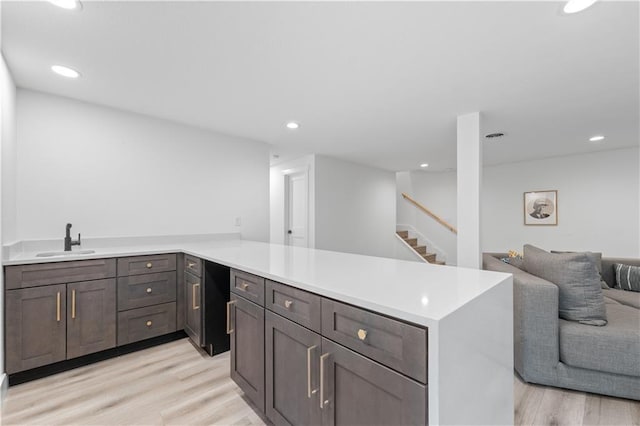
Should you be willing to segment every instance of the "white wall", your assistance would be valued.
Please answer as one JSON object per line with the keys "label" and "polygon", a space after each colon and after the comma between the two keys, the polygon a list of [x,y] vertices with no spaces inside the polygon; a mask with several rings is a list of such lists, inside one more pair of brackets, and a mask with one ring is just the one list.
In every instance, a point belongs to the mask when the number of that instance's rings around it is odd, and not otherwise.
{"label": "white wall", "polygon": [[[0,190],[1,207],[0,212],[1,219],[0,236],[0,241],[5,242],[8,236],[15,236],[15,169],[12,163],[15,153],[15,145],[16,129],[15,116],[16,88],[4,59],[1,55],[0,68],[0,133],[1,137],[0,164],[0,175],[2,179]],[[4,377],[4,315],[0,314],[0,386],[2,386]],[[0,273],[0,312],[4,312],[4,285],[3,278],[4,274]]]}
{"label": "white wall", "polygon": [[[640,209],[639,185],[640,185],[638,148],[629,148],[486,167],[484,168],[483,203],[483,251],[505,251],[509,249],[521,250],[524,243],[530,243],[549,250],[586,250],[602,252],[605,256],[640,257],[639,225]],[[455,202],[456,182],[455,173],[418,173],[411,173],[413,187],[419,200],[449,221],[455,217]],[[558,226],[524,226],[523,221],[523,193],[529,191],[558,189]]]}
{"label": "white wall", "polygon": [[[17,95],[18,157],[17,204],[17,236],[18,240],[53,238],[63,238],[65,223],[73,223],[72,235],[79,232],[88,237],[168,235],[228,232],[240,232],[244,239],[267,241],[269,229],[269,154],[267,144],[222,135],[167,121],[49,95],[20,89]],[[241,217],[241,226],[235,226],[236,217]]]}
{"label": "white wall", "polygon": [[[405,192],[454,227],[457,227],[457,199],[456,176],[455,172],[430,172],[416,171],[397,173],[396,179],[398,188],[397,207],[398,223],[413,225],[416,229],[437,246],[442,252],[446,253],[446,263],[450,265],[457,265],[457,236],[432,218],[419,210],[401,196],[401,192]],[[433,248],[428,245],[427,250],[433,252]]]}
{"label": "white wall", "polygon": [[285,180],[288,173],[307,170],[308,174],[308,197],[309,201],[308,210],[308,248],[315,248],[315,155],[309,155],[300,158],[280,163],[275,165],[270,168],[270,243],[285,244],[285,227],[286,223],[285,206]]}
{"label": "white wall", "polygon": [[315,228],[315,236],[316,248],[384,257],[394,257],[396,252],[395,229],[396,219],[395,202],[396,192],[395,173],[316,154],[315,163],[315,203],[316,207]]}
{"label": "white wall", "polygon": [[[483,196],[484,251],[503,251],[507,249],[520,249],[525,242],[546,249],[599,251],[605,256],[640,257],[640,242],[636,237],[638,233],[638,218],[640,214],[640,202],[638,195],[639,175],[638,148],[629,148],[496,166],[485,168]],[[558,226],[523,226],[523,192],[536,190],[558,190]]]}

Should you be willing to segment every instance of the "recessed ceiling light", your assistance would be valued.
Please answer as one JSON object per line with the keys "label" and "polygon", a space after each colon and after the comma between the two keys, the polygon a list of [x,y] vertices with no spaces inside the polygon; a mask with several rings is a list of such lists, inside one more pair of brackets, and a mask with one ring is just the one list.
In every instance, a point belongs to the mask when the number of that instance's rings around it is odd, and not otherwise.
{"label": "recessed ceiling light", "polygon": [[563,9],[564,13],[571,14],[579,12],[586,9],[595,3],[598,0],[569,0],[566,4]]}
{"label": "recessed ceiling light", "polygon": [[601,135],[597,135],[590,138],[589,141],[594,142],[601,141],[605,139],[605,137]]}
{"label": "recessed ceiling light", "polygon": [[504,136],[504,133],[498,132],[494,133],[490,133],[485,135],[485,138],[490,139],[499,138]]}
{"label": "recessed ceiling light", "polygon": [[286,124],[286,127],[289,129],[298,129],[300,127],[298,123],[291,121]]}
{"label": "recessed ceiling light", "polygon": [[58,65],[54,65],[50,68],[55,73],[65,77],[75,79],[79,77],[80,73],[77,71],[71,68],[64,66]]}
{"label": "recessed ceiling light", "polygon": [[422,168],[426,168],[429,167],[429,164],[427,163],[424,163],[420,164],[421,169]]}
{"label": "recessed ceiling light", "polygon": [[59,7],[70,10],[79,9],[83,8],[79,0],[47,0],[51,3]]}

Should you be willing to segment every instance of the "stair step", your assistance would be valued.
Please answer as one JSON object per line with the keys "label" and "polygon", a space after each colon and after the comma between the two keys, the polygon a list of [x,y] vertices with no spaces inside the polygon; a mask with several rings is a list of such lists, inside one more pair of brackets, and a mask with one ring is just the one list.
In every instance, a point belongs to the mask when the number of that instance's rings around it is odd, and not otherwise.
{"label": "stair step", "polygon": [[434,253],[426,253],[428,254],[424,254],[421,256],[427,260],[427,261],[431,263],[435,263],[436,261],[436,254]]}
{"label": "stair step", "polygon": [[408,238],[408,231],[397,231],[397,235],[401,237],[402,238]]}
{"label": "stair step", "polygon": [[422,255],[427,253],[427,247],[425,246],[416,246],[412,248],[417,252]]}
{"label": "stair step", "polygon": [[404,238],[404,239],[410,246],[415,247],[418,245],[417,240],[417,238]]}

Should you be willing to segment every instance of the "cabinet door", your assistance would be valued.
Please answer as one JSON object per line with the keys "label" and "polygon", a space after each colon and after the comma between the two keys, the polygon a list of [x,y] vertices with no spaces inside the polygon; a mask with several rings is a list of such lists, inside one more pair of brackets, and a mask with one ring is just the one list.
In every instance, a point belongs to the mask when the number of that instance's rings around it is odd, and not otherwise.
{"label": "cabinet door", "polygon": [[320,360],[320,398],[323,399],[322,416],[324,425],[424,425],[428,424],[427,409],[427,394],[425,386],[417,382],[335,343],[322,338],[322,354]]}
{"label": "cabinet door", "polygon": [[266,374],[266,416],[276,425],[319,425],[321,421],[318,393],[319,373],[319,359],[321,347],[321,339],[320,335],[267,310],[265,314]]}
{"label": "cabinet door", "polygon": [[264,351],[265,347],[264,308],[231,293],[228,307],[230,308],[228,330],[231,335],[230,341],[231,347],[231,370],[230,375],[232,379],[244,392],[247,397],[263,412],[265,407],[265,376]]}
{"label": "cabinet door", "polygon": [[116,279],[108,279],[67,284],[67,359],[73,358],[115,347],[116,343]]}
{"label": "cabinet door", "polygon": [[11,290],[6,292],[6,369],[9,374],[64,360],[66,356],[66,284],[48,286],[18,290]]}
{"label": "cabinet door", "polygon": [[202,306],[202,290],[201,279],[187,272],[184,272],[185,294],[186,301],[185,312],[185,331],[194,343],[202,347],[202,327],[204,306]]}

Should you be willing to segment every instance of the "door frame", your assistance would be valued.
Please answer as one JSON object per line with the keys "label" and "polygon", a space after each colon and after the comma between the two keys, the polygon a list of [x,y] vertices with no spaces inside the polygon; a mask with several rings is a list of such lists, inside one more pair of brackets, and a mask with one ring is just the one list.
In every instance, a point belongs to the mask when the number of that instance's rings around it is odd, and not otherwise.
{"label": "door frame", "polygon": [[306,206],[306,239],[307,247],[310,247],[310,243],[309,238],[310,234],[309,230],[310,222],[310,184],[309,180],[310,170],[310,166],[306,166],[288,169],[282,171],[284,184],[284,225],[283,229],[284,235],[284,241],[285,245],[291,245],[291,244],[288,232],[289,228],[290,210],[290,180],[292,175],[304,175],[306,179],[306,198],[305,202]]}

